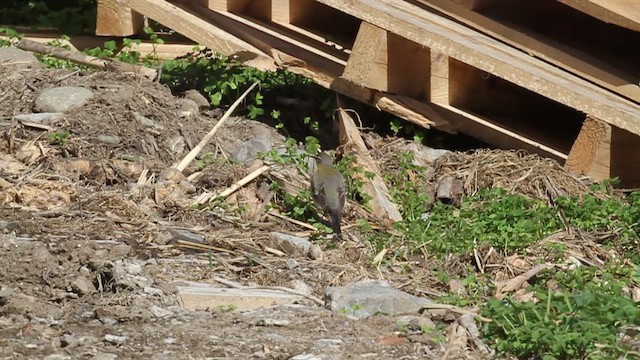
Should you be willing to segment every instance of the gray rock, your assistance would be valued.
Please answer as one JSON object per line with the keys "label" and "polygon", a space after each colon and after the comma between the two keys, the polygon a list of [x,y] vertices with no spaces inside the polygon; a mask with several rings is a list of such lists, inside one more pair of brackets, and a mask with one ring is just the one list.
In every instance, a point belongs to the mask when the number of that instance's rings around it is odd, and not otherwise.
{"label": "gray rock", "polygon": [[97,290],[92,282],[87,278],[83,276],[77,278],[75,282],[72,284],[72,288],[74,292],[82,296],[85,295],[95,293],[97,292]]}
{"label": "gray rock", "polygon": [[121,139],[120,137],[115,135],[102,134],[97,136],[97,140],[102,143],[112,145],[116,145],[121,143]]}
{"label": "gray rock", "polygon": [[158,318],[162,318],[167,317],[172,315],[174,314],[170,311],[154,305],[150,309],[153,315]]}
{"label": "gray rock", "polygon": [[73,109],[83,106],[93,97],[93,93],[91,90],[81,87],[76,87],[65,86],[61,87],[56,87],[44,90],[39,94],[35,100],[34,110],[37,112],[50,112],[65,113]]}
{"label": "gray rock", "polygon": [[325,348],[328,347],[339,346],[345,343],[344,342],[344,341],[340,339],[319,339],[314,342],[314,347],[320,350]]}
{"label": "gray rock", "polygon": [[186,144],[184,137],[180,136],[176,136],[172,138],[167,140],[166,140],[165,144],[167,149],[173,154],[177,154],[175,155],[181,154],[184,152]]}
{"label": "gray rock", "polygon": [[325,302],[329,304],[329,308],[335,312],[342,313],[354,318],[365,318],[380,314],[394,316],[408,314],[418,314],[423,306],[432,303],[430,300],[412,295],[393,288],[388,283],[381,281],[368,281],[366,280],[345,286],[333,287],[329,287],[325,289]]}
{"label": "gray rock", "polygon": [[134,112],[133,115],[135,120],[139,122],[141,125],[153,128],[158,130],[162,130],[165,128],[164,127],[158,124],[153,120],[146,117],[142,115],[137,112]]}
{"label": "gray rock", "polygon": [[104,340],[112,344],[116,345],[120,345],[124,344],[127,339],[127,337],[125,336],[121,336],[109,334],[107,334],[104,336]]}
{"label": "gray rock", "polygon": [[33,123],[45,125],[52,125],[63,118],[64,114],[59,112],[46,112],[42,113],[31,113],[19,114],[15,116],[16,120],[21,123]]}
{"label": "gray rock", "polygon": [[290,340],[284,336],[281,335],[276,333],[267,333],[269,334],[265,334],[265,337],[269,340],[278,343],[286,344],[290,344],[291,342],[291,340]]}
{"label": "gray rock", "polygon": [[176,343],[178,340],[176,338],[170,337],[168,337],[163,339],[163,343],[168,344],[168,345]]}
{"label": "gray rock", "polygon": [[15,47],[0,47],[0,66],[10,66],[14,68],[21,69],[32,69],[43,68],[42,64],[39,61],[34,55],[28,52],[22,50]]}
{"label": "gray rock", "polygon": [[295,279],[290,282],[290,286],[296,291],[303,294],[307,295],[311,295],[313,292],[312,288],[306,283],[303,281],[299,279]]}
{"label": "gray rock", "polygon": [[194,101],[190,99],[183,99],[179,99],[178,98],[177,103],[180,107],[181,115],[183,117],[187,117],[187,118],[198,114],[199,112],[199,108],[198,104]]}
{"label": "gray rock", "polygon": [[286,265],[291,271],[299,266],[299,262],[292,258],[288,258],[286,261]]}
{"label": "gray rock", "polygon": [[186,230],[176,229],[170,229],[169,231],[173,237],[171,241],[175,243],[179,240],[200,244],[204,244],[205,240],[204,236]]}
{"label": "gray rock", "polygon": [[71,358],[72,357],[62,354],[52,354],[47,356],[42,360],[70,360]]}
{"label": "gray rock", "polygon": [[118,356],[114,354],[109,353],[105,353],[99,352],[89,359],[92,360],[113,360],[117,359]]}
{"label": "gray rock", "polygon": [[272,246],[277,248],[283,251],[289,255],[294,255],[296,254],[305,256],[309,253],[312,243],[307,239],[279,232],[272,232],[269,234],[269,238],[272,243]]}
{"label": "gray rock", "polygon": [[67,347],[71,348],[77,345],[78,341],[76,337],[72,334],[63,334],[60,339],[61,347],[65,348]]}
{"label": "gray rock", "polygon": [[290,321],[285,319],[274,319],[266,318],[268,319],[262,319],[258,320],[255,324],[258,326],[270,326],[281,327],[288,326],[290,325]]}
{"label": "gray rock", "polygon": [[193,89],[185,91],[183,95],[185,99],[188,99],[194,102],[201,110],[209,109],[211,106],[207,98],[198,91]]}
{"label": "gray rock", "polygon": [[257,134],[256,136],[236,146],[231,152],[231,158],[235,161],[242,164],[249,164],[257,158],[258,153],[263,153],[268,151],[274,147],[274,140],[271,136],[271,132],[265,132]]}
{"label": "gray rock", "polygon": [[18,229],[18,227],[19,227],[17,222],[10,221],[0,220],[0,229],[4,231],[5,232],[10,232]]}
{"label": "gray rock", "polygon": [[143,288],[144,293],[151,295],[156,295],[160,296],[164,295],[164,292],[160,289],[153,287],[148,286]]}
{"label": "gray rock", "polygon": [[317,355],[311,354],[299,354],[289,358],[289,360],[325,360],[328,358]]}

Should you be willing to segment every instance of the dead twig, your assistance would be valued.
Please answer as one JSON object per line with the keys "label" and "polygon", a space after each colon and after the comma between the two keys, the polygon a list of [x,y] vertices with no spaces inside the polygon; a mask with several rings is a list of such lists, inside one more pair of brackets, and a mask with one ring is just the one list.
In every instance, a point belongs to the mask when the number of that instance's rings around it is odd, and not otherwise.
{"label": "dead twig", "polygon": [[248,88],[230,107],[209,133],[205,135],[203,139],[189,152],[175,168],[182,172],[195,158],[210,141],[222,125],[231,115],[239,105],[248,95],[259,83],[259,81],[257,81]]}

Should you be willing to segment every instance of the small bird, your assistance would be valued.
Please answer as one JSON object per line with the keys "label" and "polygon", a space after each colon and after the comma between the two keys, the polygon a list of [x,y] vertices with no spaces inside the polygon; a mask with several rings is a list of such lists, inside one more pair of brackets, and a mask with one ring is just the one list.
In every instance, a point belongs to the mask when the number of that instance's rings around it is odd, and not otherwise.
{"label": "small bird", "polygon": [[333,165],[331,157],[326,152],[321,152],[316,158],[316,167],[311,179],[311,189],[314,202],[324,213],[330,217],[334,238],[341,238],[341,228],[340,224],[342,214],[345,204],[346,184],[343,176]]}

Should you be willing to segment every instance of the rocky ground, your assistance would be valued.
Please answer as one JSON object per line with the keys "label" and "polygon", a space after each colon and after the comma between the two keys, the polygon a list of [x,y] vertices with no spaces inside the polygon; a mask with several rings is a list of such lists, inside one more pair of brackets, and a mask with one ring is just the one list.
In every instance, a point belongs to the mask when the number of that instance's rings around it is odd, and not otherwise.
{"label": "rocky ground", "polygon": [[[381,268],[375,252],[356,227],[346,227],[346,241],[336,246],[325,240],[309,241],[309,230],[266,208],[274,195],[267,185],[281,173],[265,173],[228,197],[225,205],[196,210],[192,204],[204,194],[219,193],[262,166],[255,153],[281,147],[285,139],[268,125],[238,117],[231,118],[184,171],[173,169],[223,115],[195,91],[175,96],[163,85],[127,74],[105,71],[46,70],[29,53],[0,49],[0,331],[0,358],[7,359],[426,359],[476,359],[493,357],[493,351],[479,339],[477,309],[461,309],[433,304],[431,297],[465,291],[458,283],[441,283],[433,269],[463,276],[465,259],[452,258],[441,261],[422,257]],[[389,154],[410,150],[427,166],[443,153],[404,141],[383,139],[372,135],[366,138],[368,145]],[[531,268],[533,261],[518,259],[496,280],[506,280]],[[353,224],[368,213],[350,203],[344,223]],[[392,171],[393,163],[380,161]],[[438,170],[453,173],[454,167]]]}
{"label": "rocky ground", "polygon": [[[32,56],[13,50],[1,54],[0,77],[0,204],[0,357],[8,359],[110,359],[122,358],[183,359],[225,358],[312,359],[366,358],[385,359],[440,358],[445,351],[452,358],[476,358],[483,355],[464,334],[447,340],[429,336],[420,330],[436,327],[432,316],[418,316],[417,311],[426,303],[430,279],[420,275],[426,268],[402,276],[400,271],[381,274],[369,266],[371,248],[351,241],[333,249],[298,238],[288,239],[286,235],[304,230],[287,221],[265,214],[256,196],[261,184],[260,179],[230,197],[227,202],[237,205],[249,202],[251,210],[238,217],[219,210],[196,211],[189,206],[199,193],[224,190],[252,170],[254,154],[282,144],[283,138],[269,127],[243,118],[232,118],[203,151],[199,160],[181,172],[170,171],[222,116],[193,92],[175,98],[165,86],[122,73],[43,69]],[[451,335],[461,326],[443,310],[439,315]],[[229,301],[215,291],[232,288],[247,294]],[[396,290],[386,284],[355,282],[369,279],[384,279],[415,295]],[[349,301],[359,297],[371,298],[365,306],[348,308]],[[219,159],[229,156],[248,166],[232,165]],[[204,297],[189,297],[188,290],[204,289]],[[378,308],[398,316],[371,316]],[[336,287],[355,283],[356,287]]]}

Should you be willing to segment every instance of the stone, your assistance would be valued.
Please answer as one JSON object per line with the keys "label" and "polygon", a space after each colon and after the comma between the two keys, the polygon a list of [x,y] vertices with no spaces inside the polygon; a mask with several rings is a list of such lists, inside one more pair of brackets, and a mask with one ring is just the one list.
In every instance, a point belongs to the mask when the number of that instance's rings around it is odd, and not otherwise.
{"label": "stone", "polygon": [[236,146],[231,152],[231,158],[238,163],[247,165],[252,163],[256,159],[258,154],[266,152],[274,147],[274,140],[272,137],[270,132],[266,131],[258,134],[256,136]]}
{"label": "stone", "polygon": [[15,119],[22,124],[23,123],[33,123],[45,125],[53,125],[64,117],[64,114],[59,112],[44,112],[42,113],[31,113],[19,114],[15,116]]}
{"label": "stone", "polygon": [[35,56],[31,53],[15,47],[11,46],[12,47],[0,47],[0,66],[10,66],[14,68],[21,69],[32,69],[43,68],[43,66]]}
{"label": "stone", "polygon": [[314,346],[316,349],[321,350],[328,347],[332,347],[339,346],[344,344],[344,341],[340,339],[319,339],[314,342]]}
{"label": "stone", "polygon": [[133,115],[135,120],[139,122],[141,125],[153,128],[158,130],[162,130],[165,128],[164,127],[158,124],[153,120],[146,117],[142,115],[137,112],[134,112]]}
{"label": "stone", "polygon": [[72,334],[64,334],[63,336],[62,334],[60,341],[61,347],[65,348],[67,347],[71,348],[77,345],[78,341],[76,337]]}
{"label": "stone", "polygon": [[190,99],[182,98],[184,99],[177,99],[176,101],[180,108],[181,116],[183,117],[187,117],[187,118],[198,114],[199,112],[199,108],[198,104],[194,101]]}
{"label": "stone", "polygon": [[291,271],[299,266],[299,264],[296,260],[292,258],[288,258],[286,261],[286,265]]}
{"label": "stone", "polygon": [[200,244],[204,244],[205,240],[205,237],[199,234],[191,232],[186,230],[176,229],[170,229],[169,231],[173,237],[172,236],[171,242],[174,243],[180,240]]}
{"label": "stone", "polygon": [[192,89],[191,89],[184,92],[183,95],[185,99],[188,99],[192,101],[202,110],[208,109],[212,106],[211,105],[205,96],[200,93],[199,91]]}
{"label": "stone", "polygon": [[118,356],[114,354],[109,353],[105,353],[99,352],[89,359],[92,360],[113,360],[117,359]]}
{"label": "stone", "polygon": [[155,295],[160,296],[164,295],[164,292],[160,289],[153,287],[148,286],[143,288],[144,293],[151,295]]}
{"label": "stone", "polygon": [[381,281],[373,281],[365,280],[345,286],[329,287],[325,288],[325,300],[331,310],[337,313],[343,313],[352,318],[366,318],[380,314],[385,315],[393,316],[409,314],[419,314],[421,309],[427,305],[432,304],[431,300],[419,297],[403,292],[392,287],[388,283]]}
{"label": "stone", "polygon": [[308,254],[312,244],[309,240],[299,237],[288,234],[277,232],[271,232],[269,235],[269,239],[272,243],[271,246],[280,250],[284,252],[289,255],[301,255],[305,256]]}
{"label": "stone", "polygon": [[102,143],[110,145],[116,145],[120,144],[122,140],[119,136],[113,135],[102,134],[97,136],[97,140]]}
{"label": "stone", "polygon": [[104,336],[104,340],[112,344],[116,345],[120,345],[124,344],[127,339],[127,337],[125,336],[121,336],[109,334],[107,334]]}
{"label": "stone", "polygon": [[172,315],[174,314],[170,311],[154,305],[155,306],[152,306],[150,310],[153,315],[158,318],[162,318],[167,317]]}
{"label": "stone", "polygon": [[73,109],[83,106],[93,97],[93,93],[91,90],[81,87],[62,86],[47,89],[43,91],[35,98],[34,111],[42,113],[50,112],[61,113],[65,113]]}
{"label": "stone", "polygon": [[47,356],[42,360],[70,360],[71,358],[71,357],[66,355],[60,354],[52,354]]}
{"label": "stone", "polygon": [[309,295],[311,295],[313,292],[312,288],[306,283],[303,281],[299,279],[295,279],[290,282],[290,284],[291,288],[298,292],[302,294]]}
{"label": "stone", "polygon": [[98,291],[97,290],[91,280],[83,276],[79,276],[76,280],[72,285],[72,290],[76,293],[82,296],[89,294],[95,293]]}

